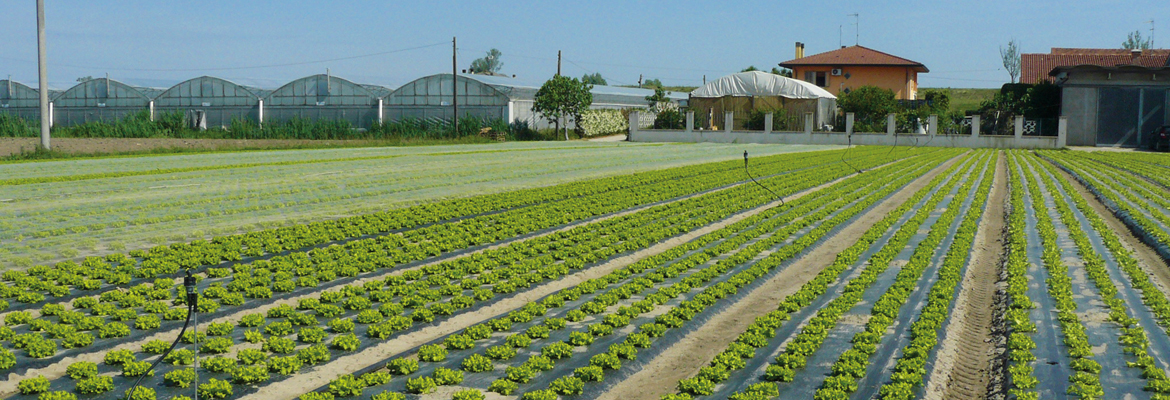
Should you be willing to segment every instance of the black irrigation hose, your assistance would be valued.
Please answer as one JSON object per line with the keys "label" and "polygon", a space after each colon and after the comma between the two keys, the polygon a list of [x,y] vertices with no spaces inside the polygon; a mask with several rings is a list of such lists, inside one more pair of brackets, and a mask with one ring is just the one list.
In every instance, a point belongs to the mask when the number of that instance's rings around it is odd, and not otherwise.
{"label": "black irrigation hose", "polygon": [[745,149],[744,154],[745,167],[745,172],[752,181],[772,194],[776,198],[781,202],[781,205],[784,205],[783,197],[779,196],[776,192],[758,182],[750,173],[748,166],[748,153]]}
{"label": "black irrigation hose", "polygon": [[853,135],[851,133],[847,135],[848,140],[847,144],[847,148],[842,154],[841,161],[848,166],[853,169],[859,174],[862,174],[864,171],[855,167],[851,164],[850,164],[846,158],[846,156],[852,148],[851,140]]}
{"label": "black irrigation hose", "polygon": [[[172,345],[156,360],[146,372],[140,375],[127,395],[127,399],[134,399],[133,395],[140,384],[141,380],[150,375],[154,371],[158,364],[166,358],[180,342],[192,319],[192,317],[197,311],[196,305],[198,295],[195,289],[196,279],[191,275],[190,270],[186,270],[186,275],[183,282],[187,292],[187,309],[188,311],[186,319],[182,328]],[[196,399],[199,394],[196,393]]]}

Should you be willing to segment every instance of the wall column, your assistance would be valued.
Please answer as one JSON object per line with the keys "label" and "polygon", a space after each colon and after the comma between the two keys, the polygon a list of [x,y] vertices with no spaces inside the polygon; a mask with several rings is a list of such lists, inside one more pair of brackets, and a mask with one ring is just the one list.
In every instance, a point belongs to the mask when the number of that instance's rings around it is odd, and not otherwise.
{"label": "wall column", "polygon": [[684,128],[684,131],[689,133],[693,132],[694,120],[695,114],[694,116],[694,111],[687,111],[686,116],[686,120]]}
{"label": "wall column", "polygon": [[846,122],[845,133],[851,135],[853,134],[854,129],[854,125],[855,113],[846,113]]}
{"label": "wall column", "polygon": [[887,135],[892,136],[896,135],[896,114],[891,113],[887,115]]}
{"label": "wall column", "polygon": [[1061,116],[1058,121],[1058,129],[1057,148],[1062,148],[1066,147],[1067,143],[1067,132],[1068,122],[1067,117]]}
{"label": "wall column", "polygon": [[629,131],[628,136],[626,140],[633,141],[636,133],[640,128],[639,120],[640,121],[639,111],[631,111],[628,115],[628,119]]}
{"label": "wall column", "polygon": [[977,114],[971,116],[971,136],[977,137],[980,134],[981,116]]}
{"label": "wall column", "polygon": [[810,135],[811,135],[814,129],[814,114],[810,112],[806,112],[804,115],[804,133]]}
{"label": "wall column", "polygon": [[767,113],[765,116],[765,120],[764,124],[765,124],[764,131],[767,135],[768,134],[772,133],[773,129],[773,117],[774,119],[773,113]]}
{"label": "wall column", "polygon": [[928,126],[929,124],[928,136],[936,136],[938,132],[937,125],[938,127],[938,116],[934,114],[930,114],[928,118]]}
{"label": "wall column", "polygon": [[734,129],[734,113],[730,111],[726,111],[724,117],[724,129],[729,132]]}
{"label": "wall column", "polygon": [[1014,137],[1018,140],[1023,138],[1024,120],[1024,116],[1016,116],[1014,120]]}

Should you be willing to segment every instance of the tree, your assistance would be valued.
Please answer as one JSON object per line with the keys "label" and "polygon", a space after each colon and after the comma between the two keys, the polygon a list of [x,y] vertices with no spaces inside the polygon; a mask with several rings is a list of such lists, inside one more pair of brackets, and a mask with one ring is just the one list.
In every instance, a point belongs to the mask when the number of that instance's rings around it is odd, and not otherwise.
{"label": "tree", "polygon": [[844,113],[854,113],[859,121],[883,121],[887,114],[894,113],[899,109],[895,94],[892,90],[880,88],[873,86],[863,86],[838,96],[838,105]]}
{"label": "tree", "polygon": [[80,77],[75,80],[78,82],[87,82],[87,81],[95,79],[91,76],[83,76],[85,77]]}
{"label": "tree", "polygon": [[740,71],[741,72],[747,72],[758,71],[760,70],[753,65],[750,66]]}
{"label": "tree", "polygon": [[1152,39],[1143,39],[1140,31],[1134,31],[1128,35],[1127,40],[1122,45],[1123,49],[1133,50],[1137,49],[1144,50],[1150,49],[1152,43]]}
{"label": "tree", "polygon": [[1009,74],[1011,79],[1009,83],[1016,83],[1016,78],[1020,75],[1021,61],[1018,44],[1014,38],[1008,44],[1006,48],[1000,46],[1000,52],[1003,65],[1005,69]]}
{"label": "tree", "polygon": [[660,88],[664,87],[664,86],[659,79],[647,79],[642,85],[643,88]]}
{"label": "tree", "polygon": [[[541,114],[550,122],[554,123],[558,132],[561,128],[561,119],[567,117],[579,120],[582,113],[589,108],[593,99],[591,90],[594,86],[574,78],[558,75],[545,82],[535,95],[533,112]],[[568,131],[566,125],[564,133],[565,140],[568,140]]]}
{"label": "tree", "polygon": [[482,58],[477,59],[473,61],[470,68],[470,72],[475,74],[496,73],[502,68],[503,64],[501,60],[502,54],[498,49],[493,48]]}
{"label": "tree", "polygon": [[793,76],[793,71],[787,68],[781,68],[773,67],[770,73],[790,78],[794,77]]}
{"label": "tree", "polygon": [[581,80],[586,83],[594,85],[607,86],[608,84],[605,78],[598,72],[591,74],[585,74]]}

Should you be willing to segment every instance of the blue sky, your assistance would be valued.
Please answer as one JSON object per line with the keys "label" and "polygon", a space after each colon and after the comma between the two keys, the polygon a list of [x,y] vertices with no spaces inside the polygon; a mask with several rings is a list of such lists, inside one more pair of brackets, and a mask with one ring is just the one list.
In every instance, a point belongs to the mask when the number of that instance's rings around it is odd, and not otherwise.
{"label": "blue sky", "polygon": [[[1148,35],[1151,18],[1159,24],[1157,48],[1170,46],[1170,1],[1005,1],[741,1],[453,1],[431,0],[361,1],[176,1],[116,1],[46,0],[50,86],[68,88],[78,76],[104,76],[141,85],[164,87],[195,76],[212,75],[270,88],[296,78],[326,71],[355,81],[395,87],[418,77],[451,70],[450,37],[458,35],[460,69],[494,46],[503,52],[504,73],[530,77],[554,75],[558,49],[564,52],[563,74],[576,76],[598,71],[613,84],[635,84],[640,74],[673,85],[694,85],[754,65],[765,70],[793,57],[795,41],[806,42],[808,55],[838,48],[841,25],[846,46],[854,43],[853,13],[860,13],[860,44],[924,63],[932,72],[919,78],[922,87],[997,87],[1007,80],[997,49],[1014,37],[1026,52],[1047,52],[1050,47],[1086,47],[1119,48],[1127,33],[1139,29]],[[0,46],[0,76],[36,85],[35,5],[33,0],[2,0],[0,22],[6,37]],[[389,52],[393,53],[339,60],[335,59]]]}

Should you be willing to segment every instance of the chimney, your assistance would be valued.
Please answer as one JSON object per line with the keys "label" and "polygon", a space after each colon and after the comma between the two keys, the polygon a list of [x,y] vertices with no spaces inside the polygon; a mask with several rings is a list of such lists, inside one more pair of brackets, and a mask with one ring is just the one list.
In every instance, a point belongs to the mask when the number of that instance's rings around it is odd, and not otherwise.
{"label": "chimney", "polygon": [[803,44],[800,42],[796,42],[795,45],[795,59],[798,59],[803,58]]}
{"label": "chimney", "polygon": [[1132,49],[1131,52],[1131,56],[1135,58],[1140,57],[1142,56],[1143,50],[1141,49]]}

